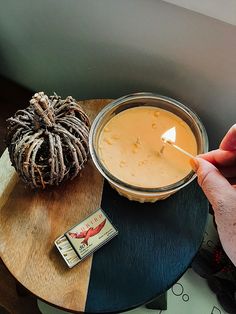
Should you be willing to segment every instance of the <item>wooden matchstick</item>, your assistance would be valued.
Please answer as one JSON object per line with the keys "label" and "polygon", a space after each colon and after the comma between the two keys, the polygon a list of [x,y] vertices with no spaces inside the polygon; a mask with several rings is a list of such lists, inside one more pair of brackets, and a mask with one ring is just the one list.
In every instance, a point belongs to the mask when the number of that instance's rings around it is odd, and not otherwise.
{"label": "wooden matchstick", "polygon": [[[178,146],[173,143],[174,142],[169,141],[165,141],[165,143],[167,143],[176,149],[192,159],[193,158],[195,158],[195,156],[194,156]],[[164,144],[161,150],[163,153],[164,148]]]}

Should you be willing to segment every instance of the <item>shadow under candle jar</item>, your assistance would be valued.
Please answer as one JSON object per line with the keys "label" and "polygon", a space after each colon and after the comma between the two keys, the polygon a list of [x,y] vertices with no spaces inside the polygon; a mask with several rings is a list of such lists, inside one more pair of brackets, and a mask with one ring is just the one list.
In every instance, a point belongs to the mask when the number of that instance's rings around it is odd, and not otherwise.
{"label": "shadow under candle jar", "polygon": [[170,145],[165,145],[161,138],[162,134],[175,126],[176,132],[176,142],[174,143],[194,156],[208,151],[208,139],[204,126],[196,114],[191,110],[182,104],[170,98],[150,93],[138,93],[122,97],[112,102],[102,109],[95,119],[91,127],[89,141],[90,153],[94,163],[98,170],[108,181],[117,192],[131,200],[142,202],[153,202],[164,199],[181,189],[195,179],[196,175],[192,170],[189,161],[189,157],[180,152]]}

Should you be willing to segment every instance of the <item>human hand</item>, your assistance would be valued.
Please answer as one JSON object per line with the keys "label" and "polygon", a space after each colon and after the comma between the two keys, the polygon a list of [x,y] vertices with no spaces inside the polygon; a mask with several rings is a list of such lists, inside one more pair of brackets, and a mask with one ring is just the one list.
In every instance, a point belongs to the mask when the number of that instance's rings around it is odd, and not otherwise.
{"label": "human hand", "polygon": [[236,125],[232,126],[223,139],[220,145],[219,149],[211,151],[205,154],[200,155],[196,158],[192,160],[192,165],[198,176],[198,182],[212,206],[214,211],[219,236],[223,247],[226,253],[236,267],[236,184]]}

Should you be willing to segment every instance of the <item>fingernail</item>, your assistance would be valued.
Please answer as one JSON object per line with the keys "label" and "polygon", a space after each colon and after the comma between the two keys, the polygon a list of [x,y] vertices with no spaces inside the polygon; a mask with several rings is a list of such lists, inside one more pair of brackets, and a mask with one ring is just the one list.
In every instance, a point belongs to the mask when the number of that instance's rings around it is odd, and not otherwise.
{"label": "fingernail", "polygon": [[194,158],[190,159],[190,164],[194,172],[198,172],[197,171],[199,167],[199,163],[197,159],[192,159]]}

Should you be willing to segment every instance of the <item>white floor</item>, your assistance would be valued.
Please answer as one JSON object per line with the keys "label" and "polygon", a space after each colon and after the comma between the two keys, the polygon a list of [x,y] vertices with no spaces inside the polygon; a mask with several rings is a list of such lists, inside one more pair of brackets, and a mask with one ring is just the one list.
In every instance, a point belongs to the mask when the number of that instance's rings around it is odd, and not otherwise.
{"label": "white floor", "polygon": [[[200,277],[190,269],[189,269],[177,283],[169,290],[167,294],[168,302],[168,308],[166,311],[146,309],[145,306],[124,313],[131,314],[192,314],[226,314],[226,313],[219,304],[217,300],[215,295],[209,289],[205,280]],[[214,228],[212,222],[212,218],[213,217],[209,216],[209,221],[205,236],[203,245],[209,249],[213,248],[217,236]],[[38,305],[40,310],[43,314],[64,314],[69,312],[62,311],[57,309],[41,301],[38,301]]]}

